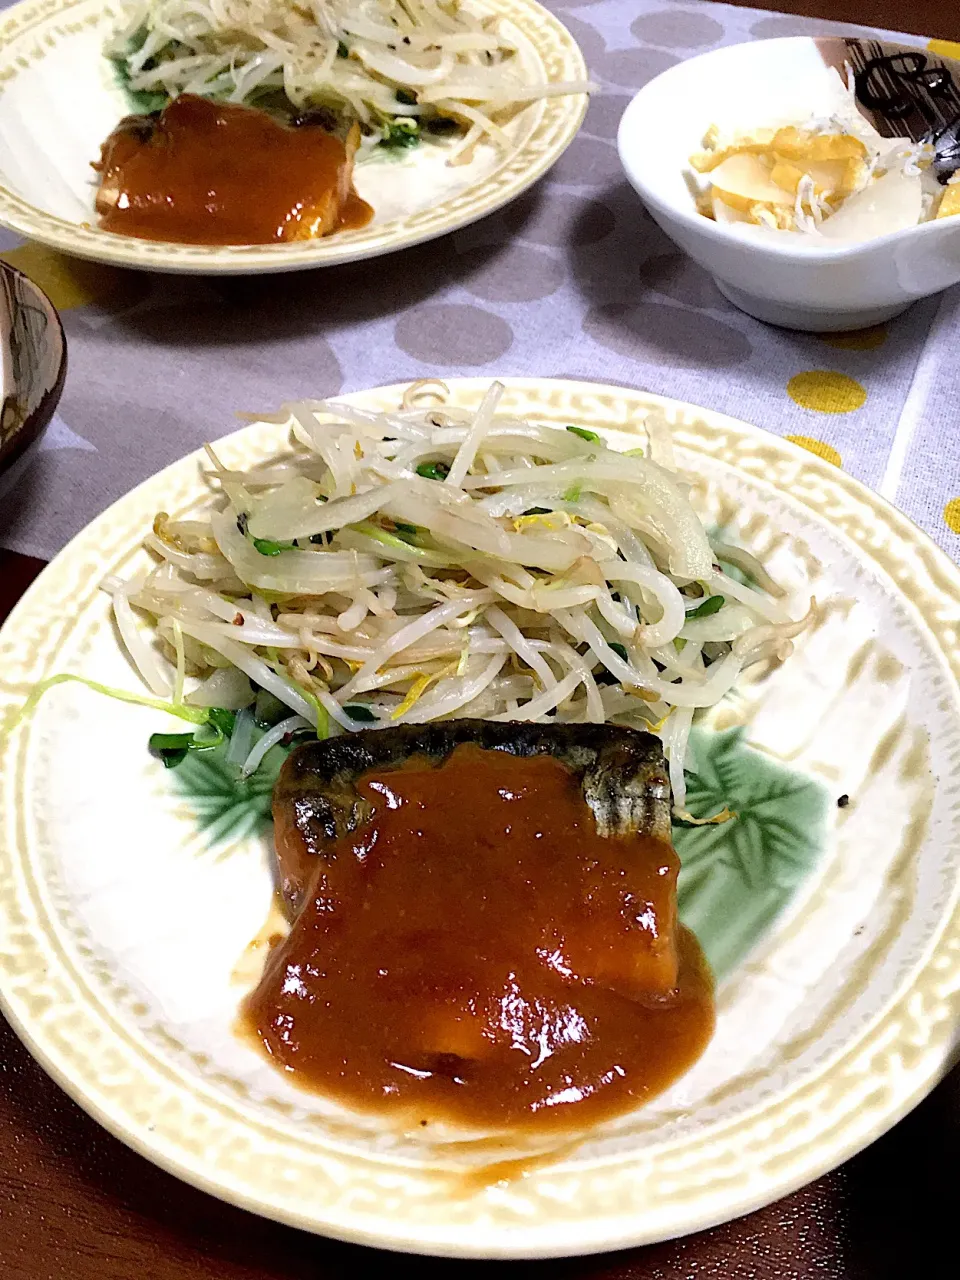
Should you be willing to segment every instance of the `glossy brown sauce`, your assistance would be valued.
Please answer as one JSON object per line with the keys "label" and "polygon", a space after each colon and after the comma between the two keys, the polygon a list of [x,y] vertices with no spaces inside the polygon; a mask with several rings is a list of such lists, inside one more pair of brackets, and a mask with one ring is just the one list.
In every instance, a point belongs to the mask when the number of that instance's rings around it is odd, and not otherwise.
{"label": "glossy brown sauce", "polygon": [[[324,854],[314,887],[288,938],[270,956],[260,984],[246,1002],[244,1020],[276,1062],[302,1086],[334,1097],[349,1107],[395,1113],[409,1125],[438,1119],[481,1128],[575,1128],[632,1108],[666,1087],[701,1054],[714,1025],[712,980],[693,936],[676,925],[677,856],[669,845],[648,836],[600,837],[575,775],[552,756],[521,759],[467,744],[436,768],[415,760],[402,769],[369,772],[358,781],[358,792],[373,806],[372,818]],[[277,842],[300,838],[277,825]]]}
{"label": "glossy brown sauce", "polygon": [[260,110],[184,94],[169,104],[157,117],[130,116],[121,121],[102,147],[97,211],[104,230],[143,238],[194,244],[259,244],[308,239],[367,224],[374,212],[353,190],[352,173],[356,136],[343,140],[316,124],[288,125]]}

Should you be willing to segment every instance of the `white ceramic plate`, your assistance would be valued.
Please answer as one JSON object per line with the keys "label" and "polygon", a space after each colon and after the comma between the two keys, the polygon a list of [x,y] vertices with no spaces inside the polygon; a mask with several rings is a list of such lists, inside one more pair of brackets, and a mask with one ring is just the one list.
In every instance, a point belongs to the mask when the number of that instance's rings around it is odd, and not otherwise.
{"label": "white ceramic plate", "polygon": [[[818,620],[787,664],[747,680],[699,726],[690,807],[714,810],[720,797],[740,813],[736,823],[680,833],[682,916],[697,929],[719,976],[717,1033],[701,1061],[657,1101],[557,1149],[420,1129],[406,1134],[294,1089],[231,1030],[240,997],[253,978],[246,946],[262,927],[272,898],[267,835],[257,830],[270,788],[241,795],[214,762],[192,772],[165,771],[145,750],[148,733],[167,726],[163,714],[112,702],[76,685],[59,685],[0,747],[0,990],[5,1013],[53,1078],[130,1146],[194,1184],[235,1203],[310,1230],[395,1249],[479,1257],[537,1257],[618,1248],[707,1227],[783,1195],[871,1142],[931,1088],[951,1052],[960,972],[960,919],[956,905],[960,842],[959,571],[907,520],[838,469],[753,427],[701,410],[607,385],[508,379],[503,411],[606,432],[614,444],[636,447],[649,406],[664,404],[704,518],[759,555],[801,606],[814,593]],[[39,577],[0,632],[0,714],[11,714],[38,679],[63,670],[134,688],[137,684],[114,635],[100,581],[147,563],[139,543],[159,508],[180,514],[204,499],[197,454],[151,478],[95,521]],[[225,439],[217,448],[227,466],[245,467],[280,448],[279,428],[262,422]],[[523,1175],[485,1186],[476,1168],[536,1154]],[[372,409],[400,403],[396,387],[346,397]],[[454,381],[455,402],[477,406],[486,380]]]}
{"label": "white ceramic plate", "polygon": [[[374,220],[368,227],[310,242],[257,246],[196,246],[148,241],[98,230],[91,162],[99,158],[102,143],[131,106],[101,48],[118,21],[121,6],[108,0],[24,0],[0,17],[0,223],[27,237],[63,251],[104,262],[153,270],[202,274],[275,272],[346,262],[400,249],[446,234],[500,208],[534,183],[559,157],[575,136],[587,106],[585,94],[551,98],[529,105],[506,128],[512,145],[508,153],[481,145],[471,163],[461,167],[447,167],[443,147],[423,146],[401,158],[375,159],[356,166],[356,188],[375,208]],[[519,48],[520,64],[531,80],[584,80],[587,73],[580,50],[560,21],[533,0],[468,0],[479,13],[496,11]]]}

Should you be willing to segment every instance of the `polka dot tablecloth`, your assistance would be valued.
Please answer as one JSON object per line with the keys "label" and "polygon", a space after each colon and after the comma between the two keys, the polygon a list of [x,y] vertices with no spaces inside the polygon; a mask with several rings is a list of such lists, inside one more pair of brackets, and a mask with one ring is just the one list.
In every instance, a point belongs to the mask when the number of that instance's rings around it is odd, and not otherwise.
{"label": "polka dot tablecloth", "polygon": [[784,332],[750,319],[727,303],[704,272],[680,254],[647,216],[621,174],[614,143],[619,117],[634,91],[676,61],[724,44],[796,33],[859,33],[861,28],[691,0],[547,0],[577,37],[600,90],[577,140],[538,187],[497,215],[431,244],[365,263],[289,276],[210,280],[145,275],[73,261],[0,232],[0,254],[40,283],[60,309],[68,336],[71,369],[60,409],[36,452],[0,480],[0,545],[47,559],[106,505],[161,466],[236,426],[235,411],[271,411],[283,400],[336,393],[397,380],[463,374],[571,376],[644,388],[750,420],[832,461],[894,501],[954,557],[960,559],[960,291],[923,301],[890,324],[853,334],[821,336]]}

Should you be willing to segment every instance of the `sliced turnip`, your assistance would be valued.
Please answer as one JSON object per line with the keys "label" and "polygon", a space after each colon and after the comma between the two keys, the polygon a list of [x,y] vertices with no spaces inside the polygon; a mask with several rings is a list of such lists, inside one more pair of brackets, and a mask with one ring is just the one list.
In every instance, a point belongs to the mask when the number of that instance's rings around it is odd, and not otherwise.
{"label": "sliced turnip", "polygon": [[709,174],[715,191],[719,193],[726,203],[739,207],[759,203],[787,206],[793,206],[795,196],[772,181],[769,170],[756,155],[742,153],[728,157]]}
{"label": "sliced turnip", "polygon": [[908,176],[897,170],[892,170],[863,190],[849,197],[837,212],[821,224],[820,235],[827,240],[863,241],[918,225],[922,210],[922,185],[920,175]]}

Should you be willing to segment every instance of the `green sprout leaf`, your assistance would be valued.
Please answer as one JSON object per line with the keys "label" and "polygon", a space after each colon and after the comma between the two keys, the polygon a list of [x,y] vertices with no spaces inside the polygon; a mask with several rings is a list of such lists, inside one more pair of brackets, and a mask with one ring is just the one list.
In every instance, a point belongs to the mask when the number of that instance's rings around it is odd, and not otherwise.
{"label": "green sprout leaf", "polygon": [[384,125],[383,132],[379,145],[386,148],[399,149],[409,148],[417,145],[420,140],[420,127],[418,121],[409,117],[395,117],[392,121]]}
{"label": "green sprout leaf", "polygon": [[193,735],[189,734],[176,735],[155,733],[151,736],[148,743],[149,751],[163,762],[166,768],[177,767],[185,760],[193,740]]}
{"label": "green sprout leaf", "polygon": [[253,547],[262,555],[267,556],[277,556],[286,551],[294,548],[293,542],[280,542],[268,539],[256,538],[252,538]]}
{"label": "green sprout leaf", "polygon": [[705,598],[698,606],[686,613],[686,619],[707,617],[718,613],[725,603],[725,597],[718,595]]}
{"label": "green sprout leaf", "polygon": [[449,464],[441,460],[439,461],[422,463],[417,466],[416,473],[424,478],[433,480],[442,481],[446,479],[450,469]]}
{"label": "green sprout leaf", "polygon": [[421,532],[417,526],[401,522],[394,522],[394,532],[397,538],[410,545],[417,546],[417,539]]}
{"label": "green sprout leaf", "polygon": [[209,709],[208,722],[225,737],[229,737],[234,730],[237,712],[217,707]]}
{"label": "green sprout leaf", "polygon": [[359,723],[377,723],[377,718],[370,708],[362,704],[352,704],[344,706],[344,709],[351,719]]}
{"label": "green sprout leaf", "polygon": [[[232,732],[236,721],[236,712],[221,708],[209,708],[207,712],[207,720],[193,734],[153,733],[148,740],[148,749],[168,768],[180,766],[190,752],[211,750],[220,746]],[[214,729],[213,737],[202,733],[204,726]]]}

